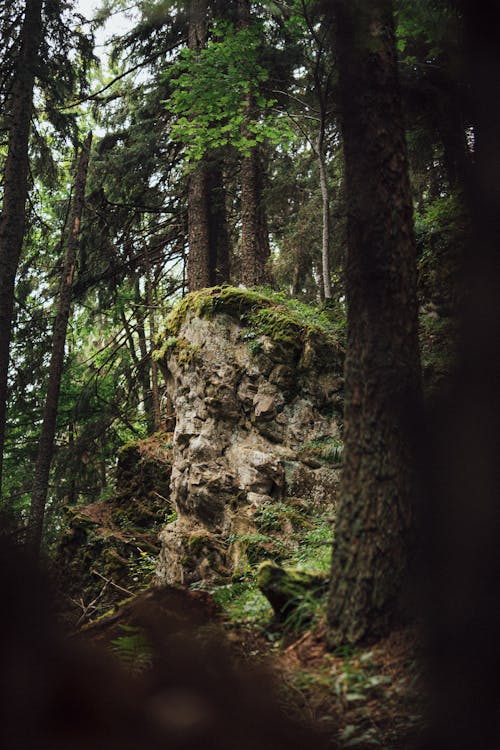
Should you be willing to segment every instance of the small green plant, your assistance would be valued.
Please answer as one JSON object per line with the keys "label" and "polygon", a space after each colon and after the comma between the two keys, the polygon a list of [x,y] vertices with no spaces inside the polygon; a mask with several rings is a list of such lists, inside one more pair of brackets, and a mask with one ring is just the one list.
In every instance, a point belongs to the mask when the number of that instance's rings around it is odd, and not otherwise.
{"label": "small green plant", "polygon": [[226,614],[231,622],[235,624],[244,624],[255,627],[264,628],[271,622],[273,614],[272,608],[267,600],[257,588],[253,574],[249,573],[244,579],[215,589],[212,592],[215,600]]}
{"label": "small green plant", "polygon": [[125,633],[111,642],[113,650],[125,666],[132,671],[137,672],[143,672],[151,666],[152,658],[152,654],[151,647],[143,631],[137,627],[123,624],[119,626]]}
{"label": "small green plant", "polygon": [[264,558],[279,559],[288,552],[286,545],[280,540],[262,533],[241,533],[229,535],[228,540],[229,544],[238,544],[243,547],[246,557],[250,565],[254,565]]}
{"label": "small green plant", "polygon": [[326,438],[317,439],[303,445],[300,452],[316,459],[322,463],[334,466],[340,466],[342,462],[343,448],[343,441],[335,437],[324,437]]}
{"label": "small green plant", "polygon": [[132,555],[129,559],[129,576],[136,586],[141,589],[148,587],[151,583],[157,564],[157,557],[138,548],[139,555]]}
{"label": "small green plant", "polygon": [[326,591],[323,596],[319,597],[312,591],[306,591],[298,602],[289,612],[283,620],[283,630],[288,633],[298,634],[311,627],[326,614]]}
{"label": "small green plant", "polygon": [[307,572],[329,574],[331,565],[332,543],[333,533],[332,522],[327,518],[324,517],[312,520],[312,528],[305,532],[299,542],[298,548],[296,552],[291,558],[290,562],[298,568]]}

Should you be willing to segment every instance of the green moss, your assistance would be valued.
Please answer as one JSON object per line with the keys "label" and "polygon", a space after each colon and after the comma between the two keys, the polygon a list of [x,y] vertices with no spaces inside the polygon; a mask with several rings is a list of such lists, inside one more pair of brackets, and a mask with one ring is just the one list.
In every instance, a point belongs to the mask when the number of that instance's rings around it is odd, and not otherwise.
{"label": "green moss", "polygon": [[199,347],[191,344],[188,340],[180,336],[168,336],[164,342],[160,346],[153,354],[154,361],[161,361],[170,354],[176,352],[177,360],[181,366],[189,366],[195,358],[199,350]]}
{"label": "green moss", "polygon": [[155,350],[152,354],[153,360],[158,361],[163,360],[166,356],[176,348],[178,343],[178,336],[168,336],[162,343],[161,341],[159,348]]}
{"label": "green moss", "polygon": [[161,359],[173,349],[180,346],[177,338],[183,323],[188,316],[210,317],[216,313],[226,314],[239,321],[249,331],[243,338],[249,341],[252,351],[258,352],[261,346],[254,340],[259,336],[267,336],[274,342],[288,348],[301,349],[306,341],[314,345],[326,345],[337,350],[341,348],[335,324],[325,311],[288,298],[284,294],[258,289],[244,289],[228,286],[220,286],[193,292],[187,295],[173,309],[167,317],[163,339],[155,355],[155,359]]}

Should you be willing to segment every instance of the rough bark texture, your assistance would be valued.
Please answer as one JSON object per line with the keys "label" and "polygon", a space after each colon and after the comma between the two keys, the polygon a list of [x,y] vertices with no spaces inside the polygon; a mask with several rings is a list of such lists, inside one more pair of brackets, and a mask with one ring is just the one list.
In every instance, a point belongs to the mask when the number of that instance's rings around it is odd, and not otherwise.
{"label": "rough bark texture", "polygon": [[227,223],[226,195],[221,164],[222,158],[220,154],[210,161],[208,177],[209,181],[209,194],[210,268],[210,281],[212,285],[228,283],[230,278],[230,241]]}
{"label": "rough bark texture", "polygon": [[472,747],[495,748],[500,746],[498,665],[500,661],[500,609],[498,595],[500,572],[499,540],[500,536],[500,466],[497,447],[500,416],[500,269],[498,258],[500,231],[500,184],[498,178],[500,163],[500,101],[491,93],[500,87],[500,59],[498,53],[498,29],[500,25],[500,6],[487,0],[468,0],[462,4],[467,44],[463,75],[470,88],[475,132],[480,148],[474,152],[475,162],[469,199],[473,222],[473,236],[467,246],[465,269],[468,293],[463,305],[461,362],[448,398],[437,415],[433,414],[432,431],[425,444],[429,502],[426,510],[428,551],[425,582],[433,659],[431,681],[434,725],[423,749],[448,748],[467,750]]}
{"label": "rough bark texture", "polygon": [[63,369],[67,326],[71,307],[73,282],[84,202],[85,188],[92,134],[89,134],[84,142],[78,162],[73,202],[70,220],[68,240],[60,286],[58,308],[54,327],[49,375],[42,427],[35,468],[27,537],[28,546],[36,554],[40,547],[48,486],[49,473],[54,449],[54,442],[60,387]]}
{"label": "rough bark texture", "polygon": [[[210,229],[208,172],[205,164],[201,163],[194,168],[189,177],[188,192],[188,229],[189,251],[187,275],[188,279],[188,290],[192,291],[210,286],[211,281],[210,262]],[[189,30],[188,41],[189,49],[198,52],[202,49],[206,42],[207,0],[191,0],[189,14]]]}
{"label": "rough bark texture", "polygon": [[343,110],[343,130],[348,201],[348,252],[346,272],[348,307],[348,347],[346,365],[345,447],[341,502],[336,526],[329,608],[329,641],[332,646],[385,632],[398,610],[408,564],[408,543],[414,515],[414,482],[409,427],[410,417],[420,400],[419,354],[417,328],[415,253],[411,203],[397,73],[392,8],[390,0],[338,0],[335,4],[338,61]]}
{"label": "rough bark texture", "polygon": [[25,205],[28,193],[28,149],[31,118],[33,106],[33,89],[42,30],[41,18],[42,0],[27,0],[24,22],[21,33],[21,43],[10,97],[8,151],[3,179],[3,201],[0,222],[0,496],[2,483],[2,469],[5,433],[8,369],[11,332],[14,302],[14,286],[25,230]]}
{"label": "rough bark texture", "polygon": [[[264,284],[269,281],[266,265],[270,256],[270,249],[265,208],[262,201],[262,190],[263,186],[262,171],[262,166],[258,148],[253,146],[248,155],[242,157],[241,170],[241,282],[248,287]],[[247,28],[250,23],[250,3],[246,0],[238,0],[238,23],[240,28]],[[246,117],[251,120],[253,114],[254,104],[252,95],[249,94],[245,103]],[[242,127],[243,135],[249,136],[245,123]]]}

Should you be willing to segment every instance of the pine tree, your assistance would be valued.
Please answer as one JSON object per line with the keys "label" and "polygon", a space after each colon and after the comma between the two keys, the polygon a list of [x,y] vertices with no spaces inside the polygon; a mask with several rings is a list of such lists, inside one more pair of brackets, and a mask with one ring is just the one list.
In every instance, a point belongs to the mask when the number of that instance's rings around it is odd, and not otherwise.
{"label": "pine tree", "polygon": [[63,369],[67,328],[70,312],[77,251],[84,203],[85,190],[92,134],[89,134],[83,144],[78,163],[69,226],[69,232],[60,285],[57,314],[55,320],[48,382],[42,426],[34,475],[31,505],[27,536],[27,542],[30,549],[34,554],[38,553],[41,542],[50,468],[53,454],[59,396]]}
{"label": "pine tree", "polygon": [[416,269],[411,200],[397,69],[391,0],[335,0],[336,48],[342,104],[342,118],[348,210],[348,249],[346,275],[348,314],[348,338],[345,374],[345,443],[341,498],[336,525],[328,615],[330,645],[356,641],[385,632],[398,613],[407,572],[410,538],[414,521],[416,484],[413,469],[410,417],[420,404],[419,351],[417,332]]}
{"label": "pine tree", "polygon": [[2,471],[6,418],[7,387],[12,321],[14,305],[14,285],[25,233],[25,207],[28,194],[28,152],[33,104],[33,92],[42,35],[42,0],[26,0],[25,14],[21,32],[19,53],[16,59],[8,112],[9,117],[8,150],[3,179],[3,201],[0,222],[0,496],[2,484]]}

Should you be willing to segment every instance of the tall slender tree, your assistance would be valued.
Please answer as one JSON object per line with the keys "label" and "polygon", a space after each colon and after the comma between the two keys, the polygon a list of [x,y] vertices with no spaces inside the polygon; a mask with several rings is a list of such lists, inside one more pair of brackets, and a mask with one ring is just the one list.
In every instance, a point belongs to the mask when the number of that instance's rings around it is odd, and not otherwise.
{"label": "tall slender tree", "polygon": [[414,519],[416,486],[413,469],[410,418],[420,402],[420,374],[417,328],[416,270],[412,210],[398,80],[392,4],[390,0],[336,0],[334,4],[335,20],[335,50],[337,55],[341,96],[348,218],[348,250],[346,272],[348,312],[348,338],[346,363],[345,444],[341,500],[336,525],[328,615],[330,645],[334,645],[384,633],[399,610],[408,564],[410,538]]}
{"label": "tall slender tree", "polygon": [[24,19],[21,31],[19,52],[16,60],[10,98],[7,110],[9,120],[8,149],[3,178],[3,200],[0,221],[0,492],[1,496],[3,454],[5,437],[7,386],[12,322],[14,306],[14,285],[25,233],[25,207],[28,194],[28,151],[33,103],[33,93],[42,36],[42,0],[26,0]]}
{"label": "tall slender tree", "polygon": [[67,328],[71,307],[73,283],[84,202],[86,182],[92,135],[90,132],[82,147],[77,167],[67,243],[61,278],[57,311],[54,328],[49,374],[42,426],[34,474],[30,513],[28,527],[27,540],[29,548],[36,554],[40,547],[41,542],[50,468],[53,455],[59,397],[64,361]]}
{"label": "tall slender tree", "polygon": [[[270,255],[269,240],[265,210],[262,199],[263,185],[263,167],[258,146],[252,146],[247,154],[243,154],[241,162],[241,280],[244,285],[251,286],[262,284],[268,280],[266,265]],[[238,0],[238,20],[239,28],[244,29],[248,28],[251,22],[250,5],[249,0]],[[247,120],[252,120],[255,105],[253,93],[249,92],[246,97],[245,106]],[[244,122],[242,128],[244,137],[249,138],[250,134]]]}
{"label": "tall slender tree", "polygon": [[[189,246],[188,269],[188,285],[189,291],[210,286],[211,280],[209,195],[209,176],[206,164],[201,160],[192,170],[189,176],[188,187],[188,230]],[[188,43],[189,49],[199,54],[205,45],[207,38],[207,0],[191,0],[189,8],[189,22]]]}

